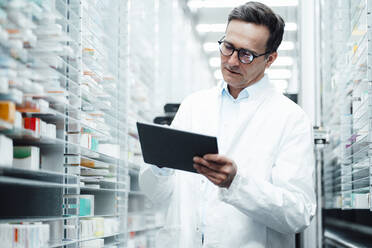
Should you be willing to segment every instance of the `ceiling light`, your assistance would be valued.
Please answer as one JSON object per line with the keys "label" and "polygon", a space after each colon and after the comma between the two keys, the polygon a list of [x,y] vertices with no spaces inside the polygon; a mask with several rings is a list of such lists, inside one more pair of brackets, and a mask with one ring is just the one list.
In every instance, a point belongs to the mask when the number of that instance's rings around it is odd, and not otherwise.
{"label": "ceiling light", "polygon": [[296,31],[297,29],[297,23],[290,22],[286,22],[285,25],[285,29],[283,30],[288,31]]}
{"label": "ceiling light", "polygon": [[286,69],[269,69],[268,72],[269,78],[272,79],[287,79],[291,78],[292,74],[292,72],[290,70]]}
{"label": "ceiling light", "polygon": [[203,47],[206,52],[210,52],[217,51],[219,50],[218,45],[218,43],[216,42],[207,42],[203,44]]}
{"label": "ceiling light", "polygon": [[217,80],[221,80],[223,78],[222,73],[220,69],[218,69],[214,71],[214,76]]}
{"label": "ceiling light", "polygon": [[[247,0],[211,0],[207,1],[195,0],[190,0],[188,3],[189,8],[193,9],[202,8],[231,8],[236,7],[243,4],[247,2]],[[298,6],[298,0],[260,0],[259,2],[263,3],[271,7],[295,6]]]}
{"label": "ceiling light", "polygon": [[212,57],[209,61],[209,65],[212,67],[220,67],[221,63],[220,58],[218,57]]}
{"label": "ceiling light", "polygon": [[272,65],[275,66],[292,66],[293,64],[293,58],[288,56],[279,56]]}
{"label": "ceiling light", "polygon": [[281,92],[285,92],[287,90],[288,86],[288,81],[286,80],[270,80],[272,84],[273,83],[277,90]]}
{"label": "ceiling light", "polygon": [[199,32],[221,32],[221,33],[225,32],[226,28],[226,24],[199,24],[196,26],[196,30]]}
{"label": "ceiling light", "polygon": [[282,41],[281,45],[279,46],[278,50],[293,50],[295,46],[294,42],[290,41]]}

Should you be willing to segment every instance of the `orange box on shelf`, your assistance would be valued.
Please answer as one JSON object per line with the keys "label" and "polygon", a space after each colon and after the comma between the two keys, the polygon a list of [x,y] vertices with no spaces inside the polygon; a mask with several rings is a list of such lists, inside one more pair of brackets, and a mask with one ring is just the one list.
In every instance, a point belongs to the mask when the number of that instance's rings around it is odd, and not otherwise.
{"label": "orange box on shelf", "polygon": [[40,127],[41,123],[39,118],[30,117],[26,117],[22,120],[24,120],[24,128],[27,129],[33,130],[38,135],[40,135]]}
{"label": "orange box on shelf", "polygon": [[9,101],[0,101],[0,119],[2,119],[2,120],[13,124],[15,119],[15,116],[16,108],[14,103]]}
{"label": "orange box on shelf", "polygon": [[22,104],[22,105],[17,106],[17,111],[22,112],[20,113],[36,112],[40,112],[40,108],[38,104],[36,102],[32,101],[24,101]]}
{"label": "orange box on shelf", "polygon": [[81,162],[80,165],[85,167],[94,168],[95,166],[95,162],[91,160],[83,158],[81,158]]}

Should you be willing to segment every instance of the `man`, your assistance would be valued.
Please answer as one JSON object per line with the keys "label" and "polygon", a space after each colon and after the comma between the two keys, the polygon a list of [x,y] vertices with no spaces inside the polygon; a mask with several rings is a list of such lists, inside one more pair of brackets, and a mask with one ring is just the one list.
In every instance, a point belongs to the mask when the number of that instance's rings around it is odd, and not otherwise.
{"label": "man", "polygon": [[282,18],[265,5],[255,2],[249,2],[232,10],[229,16],[226,32],[219,42],[221,55],[222,84],[215,88],[194,93],[184,100],[172,124],[173,127],[218,137],[219,155],[210,154],[194,158],[194,168],[200,173],[172,172],[154,167],[144,168],[140,175],[140,185],[152,201],[161,203],[166,211],[166,223],[164,229],[160,231],[158,237],[159,247],[180,247],[185,248],[198,247],[249,248],[272,247],[285,248],[294,247],[294,234],[301,231],[310,224],[316,208],[313,180],[314,166],[311,124],[304,112],[295,104],[274,89],[264,72],[278,57],[277,50],[282,40],[284,25]]}

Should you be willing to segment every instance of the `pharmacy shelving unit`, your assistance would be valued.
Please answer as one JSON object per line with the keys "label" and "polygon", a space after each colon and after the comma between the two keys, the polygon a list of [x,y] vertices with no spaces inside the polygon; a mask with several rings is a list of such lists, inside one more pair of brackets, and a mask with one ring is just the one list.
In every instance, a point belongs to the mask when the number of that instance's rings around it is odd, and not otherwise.
{"label": "pharmacy shelving unit", "polygon": [[[15,242],[21,247],[65,247],[69,248],[82,247],[155,247],[157,230],[163,227],[164,219],[160,211],[154,208],[140,189],[138,183],[139,169],[144,166],[135,121],[152,122],[153,118],[159,114],[158,107],[175,98],[168,95],[183,96],[199,88],[209,87],[214,84],[206,59],[201,59],[201,45],[193,35],[191,23],[178,0],[152,0],[148,1],[114,0],[8,0],[0,2],[0,231],[1,247],[12,247]],[[35,243],[24,244],[22,240]]]}
{"label": "pharmacy shelving unit", "polygon": [[324,151],[323,168],[323,221],[324,237],[323,241],[326,247],[371,247],[372,243],[370,239],[372,214],[371,193],[371,177],[372,103],[371,99],[372,73],[371,64],[372,32],[371,28],[372,20],[372,1],[366,0],[351,1],[347,0],[339,0],[335,1],[321,1],[321,47],[322,79],[323,125],[330,130],[330,143]]}
{"label": "pharmacy shelving unit", "polygon": [[136,125],[136,121],[147,122],[151,123],[155,113],[151,112],[156,99],[153,94],[156,82],[156,65],[158,57],[158,40],[157,36],[158,20],[158,1],[151,0],[149,1],[131,1],[128,13],[128,25],[129,27],[127,39],[124,43],[128,44],[126,52],[129,54],[126,64],[127,68],[126,72],[128,76],[127,99],[126,106],[128,106],[127,112],[128,134],[128,163],[130,171],[130,190],[128,198],[128,217],[127,228],[129,236],[128,239],[128,247],[155,247],[155,231],[161,227],[163,223],[162,216],[157,209],[151,208],[151,204],[140,190],[138,182],[138,174],[143,162]]}
{"label": "pharmacy shelving unit", "polygon": [[[57,0],[53,1],[3,1],[0,5],[1,23],[1,89],[0,100],[13,102],[16,106],[17,111],[25,117],[37,118],[56,127],[56,133],[54,137],[37,130],[31,130],[6,119],[0,121],[1,135],[10,138],[14,146],[33,146],[39,149],[41,158],[39,168],[34,170],[16,168],[11,164],[0,164],[0,189],[2,201],[0,212],[0,223],[5,224],[40,222],[49,226],[49,240],[47,244],[36,242],[26,247],[125,247],[128,237],[126,226],[129,185],[129,177],[123,153],[126,148],[125,112],[119,112],[120,93],[126,86],[119,80],[120,48],[119,26],[120,9],[128,2],[116,1],[96,1]],[[23,234],[18,232],[18,227],[10,232],[9,242],[20,242]],[[37,235],[32,235],[27,239],[37,239]]]}

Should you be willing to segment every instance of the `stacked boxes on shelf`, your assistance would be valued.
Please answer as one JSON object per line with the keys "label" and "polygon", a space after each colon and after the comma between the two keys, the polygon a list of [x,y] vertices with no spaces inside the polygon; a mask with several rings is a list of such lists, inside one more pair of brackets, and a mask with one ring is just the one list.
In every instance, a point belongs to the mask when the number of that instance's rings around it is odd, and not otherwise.
{"label": "stacked boxes on shelf", "polygon": [[[109,3],[105,1],[68,1],[62,0],[40,1],[17,0],[0,2],[0,132],[0,166],[17,169],[16,172],[6,171],[11,177],[0,178],[8,183],[1,186],[8,187],[9,192],[4,199],[12,199],[10,194],[22,190],[31,197],[30,207],[38,209],[30,215],[30,211],[8,208],[9,216],[2,212],[2,219],[18,217],[37,217],[42,221],[52,218],[57,219],[50,222],[51,228],[51,245],[64,244],[80,247],[103,247],[107,238],[108,242],[122,247],[125,242],[126,231],[123,222],[126,218],[126,198],[128,174],[121,159],[121,152],[125,144],[120,138],[124,123],[118,120],[126,112],[118,113],[119,67],[119,6],[128,4],[117,0]],[[88,236],[96,239],[84,241],[82,237],[86,230],[86,221],[104,224],[103,234]],[[49,206],[35,200],[53,196],[45,201],[54,203]],[[35,186],[25,190],[18,183]],[[17,171],[23,175],[31,179],[17,178]],[[35,247],[42,247],[46,244],[34,242]],[[95,215],[105,215],[104,219]]]}
{"label": "stacked boxes on shelf", "polygon": [[114,234],[120,233],[119,224],[119,220],[115,218],[111,217],[104,217],[106,218],[100,217],[94,217],[90,218],[85,218],[81,220],[80,221],[81,229],[80,227],[81,235],[83,239],[95,237],[102,237],[112,235],[116,235]]}
{"label": "stacked boxes on shelf", "polygon": [[[372,111],[371,88],[372,76],[371,71],[372,51],[371,34],[372,14],[372,0],[337,0],[337,1],[320,1],[321,17],[321,59],[323,107],[323,123],[331,132],[331,138],[330,143],[324,151],[323,180],[323,204],[322,219],[323,239],[319,240],[324,243],[326,247],[331,247],[335,244],[347,243],[349,245],[358,247],[371,246],[368,242],[363,244],[364,228],[370,228],[371,211],[371,173]],[[368,232],[366,240],[370,241]],[[353,233],[349,236],[351,229]]]}
{"label": "stacked boxes on shelf", "polygon": [[13,162],[13,140],[3,135],[0,135],[0,157],[2,158],[0,162],[0,166],[9,167],[11,167]]}
{"label": "stacked boxes on shelf", "polygon": [[[81,146],[86,148],[89,152],[80,154],[80,184],[82,194],[94,196],[94,212],[92,217],[80,219],[81,230],[81,239],[97,237],[97,239],[81,243],[83,247],[98,247],[114,242],[123,247],[126,235],[123,222],[126,217],[126,202],[127,192],[121,187],[124,186],[127,173],[121,154],[124,150],[125,142],[120,138],[125,126],[122,117],[125,113],[119,111],[118,107],[119,101],[119,90],[122,86],[123,82],[119,80],[119,11],[125,3],[117,0],[109,2],[98,0],[93,2],[81,1],[82,32],[81,51],[82,56],[80,81],[82,101],[81,106],[81,124],[79,136]],[[99,157],[90,156],[91,151],[96,153]],[[98,216],[105,215],[105,217]]]}
{"label": "stacked boxes on shelf", "polygon": [[[150,1],[135,1],[131,2],[131,10],[129,14],[129,20],[130,30],[128,44],[129,42],[129,49],[130,59],[128,63],[130,79],[128,83],[130,90],[127,102],[129,107],[127,111],[128,135],[128,158],[129,166],[134,172],[129,174],[131,177],[128,207],[128,213],[127,228],[130,233],[128,240],[128,247],[152,247],[147,235],[156,227],[148,225],[147,220],[147,215],[155,215],[158,209],[149,209],[147,205],[152,206],[141,192],[138,186],[138,172],[135,172],[143,165],[143,161],[136,125],[136,121],[147,122],[152,122],[152,118],[150,110],[154,110],[155,104],[154,102],[155,98],[156,71],[157,49],[158,44],[156,26],[158,25],[156,17],[158,14],[155,7],[156,1]],[[144,34],[154,37],[152,45],[143,38]]]}
{"label": "stacked boxes on shelf", "polygon": [[[177,36],[179,42],[189,34],[179,37],[179,32],[172,33],[170,42],[168,32],[160,32],[159,20],[163,19],[163,31],[170,29],[167,15],[161,14],[157,1],[51,0],[45,1],[23,0],[0,1],[0,182],[2,200],[1,223],[19,223],[31,218],[50,226],[50,234],[31,247],[42,247],[49,240],[49,247],[125,247],[129,237],[128,226],[128,211],[141,213],[138,220],[144,226],[135,226],[141,231],[131,234],[136,244],[146,247],[155,247],[153,230],[163,223],[157,221],[157,210],[148,208],[149,203],[138,187],[138,170],[143,163],[135,124],[135,120],[150,122],[156,114],[153,109],[159,99],[157,89],[164,87],[155,83],[175,82],[179,72],[184,71],[182,66],[169,78],[159,76],[161,70],[178,69],[174,58],[179,58],[179,54],[173,54],[173,47],[164,59],[175,65],[168,68],[168,64],[161,63],[159,49],[160,35],[166,40],[166,46]],[[183,24],[182,8],[177,6],[178,0],[161,3],[178,24]],[[203,68],[196,71],[209,75]],[[199,49],[191,49],[193,53],[199,54]],[[194,57],[188,59],[191,65],[194,61]],[[29,199],[24,207],[24,198]],[[143,39],[150,35],[154,39]],[[130,176],[127,167],[131,167]],[[173,25],[175,31],[179,26]]]}
{"label": "stacked boxes on shelf", "polygon": [[0,224],[0,233],[1,247],[9,247],[20,248],[25,247],[34,248],[47,247],[49,240],[49,225],[40,223],[25,223],[21,224]]}
{"label": "stacked boxes on shelf", "polygon": [[[369,209],[370,181],[369,165],[370,119],[369,80],[367,70],[369,43],[368,39],[367,20],[371,17],[367,10],[367,1],[355,1],[339,0],[334,6],[334,12],[324,6],[323,29],[324,38],[323,42],[324,52],[329,55],[323,56],[322,63],[325,67],[323,74],[325,87],[324,94],[324,121],[331,131],[331,143],[325,152],[323,175],[324,195],[326,208],[359,209]],[[329,61],[332,55],[336,56],[333,64]],[[333,32],[326,31],[329,27]]]}

